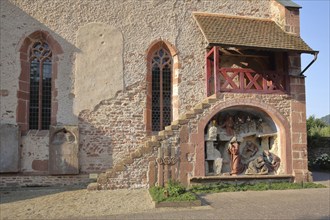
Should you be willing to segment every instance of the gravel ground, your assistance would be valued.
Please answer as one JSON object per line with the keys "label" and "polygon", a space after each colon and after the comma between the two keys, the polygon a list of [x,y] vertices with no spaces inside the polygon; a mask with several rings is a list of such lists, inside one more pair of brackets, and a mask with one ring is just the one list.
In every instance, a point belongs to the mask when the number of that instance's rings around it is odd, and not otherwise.
{"label": "gravel ground", "polygon": [[141,212],[153,209],[153,204],[148,194],[147,190],[126,190],[104,191],[88,191],[85,189],[80,189],[64,191],[64,189],[23,189],[25,190],[5,191],[0,191],[1,200],[0,209],[0,213],[1,219],[57,219],[74,218],[94,216],[104,216],[118,214]]}
{"label": "gravel ground", "polygon": [[0,219],[74,219],[89,218],[87,219],[101,218],[104,216],[117,216],[122,214],[147,213],[163,213],[172,210],[180,211],[199,210],[207,210],[212,208],[209,206],[205,206],[186,208],[155,208],[147,190],[143,189],[128,190],[126,189],[110,191],[111,190],[97,191],[88,191],[85,189],[71,189],[47,188],[31,188],[8,190],[4,190],[0,191]]}

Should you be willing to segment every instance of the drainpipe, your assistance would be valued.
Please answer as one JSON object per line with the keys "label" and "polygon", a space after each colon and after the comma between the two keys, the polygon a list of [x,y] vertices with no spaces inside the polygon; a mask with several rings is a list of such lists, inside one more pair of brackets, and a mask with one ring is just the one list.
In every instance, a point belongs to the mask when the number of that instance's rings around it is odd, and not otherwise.
{"label": "drainpipe", "polygon": [[317,60],[317,58],[319,51],[315,51],[314,55],[314,59],[310,62],[300,74],[301,77],[305,71]]}

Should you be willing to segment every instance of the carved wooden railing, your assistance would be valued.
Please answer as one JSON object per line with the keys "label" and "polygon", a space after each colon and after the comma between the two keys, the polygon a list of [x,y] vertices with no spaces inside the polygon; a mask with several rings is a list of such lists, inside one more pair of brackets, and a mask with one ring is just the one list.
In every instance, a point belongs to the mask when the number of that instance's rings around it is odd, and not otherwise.
{"label": "carved wooden railing", "polygon": [[206,83],[207,95],[209,96],[216,93],[223,92],[255,93],[283,93],[287,92],[287,78],[283,72],[275,71],[266,71],[259,73],[251,69],[245,68],[232,68],[220,67],[220,58],[215,46],[206,56]]}

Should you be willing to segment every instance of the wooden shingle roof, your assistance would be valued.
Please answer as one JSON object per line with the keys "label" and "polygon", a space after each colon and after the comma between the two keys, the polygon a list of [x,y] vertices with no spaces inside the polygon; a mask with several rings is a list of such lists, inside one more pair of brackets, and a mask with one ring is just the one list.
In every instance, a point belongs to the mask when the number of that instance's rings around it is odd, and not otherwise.
{"label": "wooden shingle roof", "polygon": [[315,53],[300,37],[283,31],[274,21],[268,19],[250,18],[234,16],[228,16],[217,14],[198,13],[194,12],[193,15],[205,38],[210,45],[217,45],[231,47],[229,46],[241,47],[265,49],[280,50],[295,51],[305,53]]}

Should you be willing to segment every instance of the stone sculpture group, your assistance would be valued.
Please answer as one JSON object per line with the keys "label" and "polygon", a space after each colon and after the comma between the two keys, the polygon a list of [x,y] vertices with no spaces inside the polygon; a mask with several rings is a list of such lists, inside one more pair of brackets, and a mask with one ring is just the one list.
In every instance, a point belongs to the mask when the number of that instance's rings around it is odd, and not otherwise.
{"label": "stone sculpture group", "polygon": [[[281,161],[279,157],[272,152],[271,153],[269,148],[263,148],[258,144],[251,140],[251,138],[243,141],[242,137],[236,135],[237,130],[244,134],[248,133],[248,136],[252,134],[256,136],[256,132],[262,132],[262,128],[261,125],[262,119],[257,120],[253,120],[248,116],[243,120],[241,122],[239,117],[237,121],[240,127],[238,127],[235,123],[232,116],[228,116],[222,125],[217,126],[217,120],[212,120],[209,124],[205,138],[205,164],[206,174],[221,175],[230,175],[234,176],[239,175],[258,175],[277,174]],[[231,136],[226,145],[226,149],[221,150],[218,143],[219,141],[219,129],[223,128],[227,136]],[[223,172],[223,164],[229,164],[230,166],[229,172]],[[223,154],[228,154],[228,160],[224,159]],[[244,142],[244,145],[240,145]]]}

